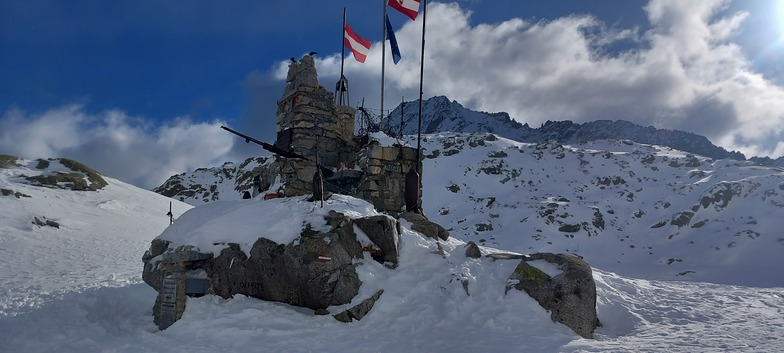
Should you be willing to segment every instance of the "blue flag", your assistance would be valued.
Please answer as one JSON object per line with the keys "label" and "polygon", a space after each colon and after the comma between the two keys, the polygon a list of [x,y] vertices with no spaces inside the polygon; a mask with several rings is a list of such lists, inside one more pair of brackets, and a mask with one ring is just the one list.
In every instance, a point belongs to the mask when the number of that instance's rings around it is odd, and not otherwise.
{"label": "blue flag", "polygon": [[395,35],[387,15],[386,18],[386,24],[387,36],[389,40],[394,64],[396,64],[401,60],[401,56]]}

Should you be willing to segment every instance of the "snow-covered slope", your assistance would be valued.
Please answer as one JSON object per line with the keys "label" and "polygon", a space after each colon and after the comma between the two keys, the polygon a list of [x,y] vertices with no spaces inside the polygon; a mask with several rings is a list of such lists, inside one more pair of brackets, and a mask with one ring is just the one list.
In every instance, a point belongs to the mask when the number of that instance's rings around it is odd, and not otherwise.
{"label": "snow-covered slope", "polygon": [[[71,293],[80,293],[97,288],[125,286],[141,282],[140,259],[152,239],[169,225],[167,214],[170,201],[176,218],[191,206],[110,178],[93,175],[107,184],[96,191],[74,191],[70,182],[60,182],[45,186],[33,186],[48,176],[62,176],[67,172],[74,181],[81,177],[88,185],[90,175],[73,169],[71,161],[58,159],[44,160],[21,160],[4,156],[6,163],[0,169],[0,298],[0,317],[17,315],[36,310]],[[5,350],[0,343],[0,352],[11,352],[16,350]]]}
{"label": "snow-covered slope", "polygon": [[[438,254],[436,241],[424,238],[403,225],[399,268],[392,270],[371,260],[360,261],[358,272],[363,283],[359,297],[380,287],[386,290],[369,314],[360,321],[345,325],[329,316],[314,316],[311,310],[238,296],[228,300],[213,296],[189,299],[183,318],[164,331],[156,330],[150,313],[156,292],[133,277],[114,286],[104,285],[100,273],[90,281],[69,270],[48,278],[48,288],[82,280],[86,285],[57,296],[42,297],[40,303],[23,308],[6,308],[6,315],[0,318],[0,352],[237,352],[258,351],[283,352],[586,352],[610,351],[737,352],[777,351],[784,336],[784,288],[767,289],[681,282],[666,282],[627,278],[598,269],[593,273],[597,284],[598,312],[604,326],[596,330],[596,340],[582,339],[564,326],[551,322],[548,314],[532,299],[516,289],[504,294],[505,281],[518,262],[513,261],[465,258],[464,242],[454,239],[442,243],[444,257]],[[140,255],[134,246],[117,240],[142,238],[138,228],[116,228],[93,246],[104,256],[90,256],[91,248],[74,233],[68,237],[76,246],[71,253],[53,251],[63,243],[43,243],[33,249],[13,247],[30,255],[38,250],[52,251],[49,261],[56,261],[57,266],[35,261],[29,264],[27,279],[20,272],[12,282],[3,277],[0,285],[30,291],[26,283],[36,283],[35,275],[64,268],[107,268],[117,273],[141,273]],[[241,202],[285,203],[297,224],[324,212],[318,206],[299,197],[285,200],[217,202],[207,206],[212,212],[193,211],[201,223],[221,218]],[[109,179],[109,186],[97,194],[140,206],[157,205],[158,198],[144,199],[150,194]],[[100,222],[88,212],[101,197],[83,195],[84,199],[62,196],[56,205],[73,208],[75,212],[59,218],[65,225],[76,220]],[[340,197],[326,201],[346,212],[372,214],[366,202]],[[278,214],[261,214],[246,221],[261,226],[274,222]],[[135,213],[144,220],[153,216],[129,207],[122,214]],[[231,216],[222,229],[230,229],[237,220]],[[4,186],[20,187],[4,175]],[[20,259],[0,258],[3,266]],[[35,212],[53,210],[40,203]],[[29,232],[11,231],[19,237],[29,236]],[[461,285],[464,279],[468,284],[468,294]]]}
{"label": "snow-covered slope", "polygon": [[570,146],[548,143],[531,144],[515,142],[489,134],[438,134],[425,137],[424,207],[431,219],[450,229],[453,237],[522,252],[574,252],[596,267],[639,278],[673,279],[762,286],[784,286],[784,218],[784,168],[759,167],[748,161],[714,160],[663,147],[640,144],[625,140],[605,140]]}
{"label": "snow-covered slope", "polygon": [[173,175],[161,185],[152,190],[158,193],[195,206],[211,201],[222,200],[240,200],[244,191],[252,190],[252,178],[254,169],[272,161],[271,157],[253,157],[247,159],[238,165],[228,162],[219,167],[205,168],[199,168],[192,172]]}
{"label": "snow-covered slope", "polygon": [[[627,140],[599,140],[569,146],[552,143],[520,143],[490,134],[443,133],[424,136],[424,207],[428,217],[450,229],[453,237],[526,253],[539,251],[570,252],[584,257],[591,264],[600,268],[639,278],[687,280],[761,286],[784,286],[784,236],[778,231],[784,227],[784,220],[779,216],[784,210],[784,168],[759,166],[752,162],[727,159],[715,160],[659,146],[641,144]],[[201,177],[200,171],[180,176],[182,188],[194,188],[186,180],[199,179],[198,188],[219,190],[240,188],[232,179]],[[416,146],[415,136],[407,136],[408,144]],[[230,199],[240,194],[233,192]]]}

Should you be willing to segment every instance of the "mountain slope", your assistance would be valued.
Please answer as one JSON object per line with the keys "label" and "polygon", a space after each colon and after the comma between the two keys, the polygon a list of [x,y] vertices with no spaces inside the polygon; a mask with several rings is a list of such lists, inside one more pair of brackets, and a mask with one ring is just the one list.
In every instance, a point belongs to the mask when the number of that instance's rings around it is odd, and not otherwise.
{"label": "mountain slope", "polygon": [[[141,282],[141,269],[125,265],[129,263],[141,264],[140,259],[152,239],[170,223],[166,215],[171,201],[175,217],[183,213],[189,206],[162,196],[92,172],[73,170],[82,168],[65,159],[25,160],[4,156],[5,163],[0,166],[0,258],[2,263],[0,277],[0,316],[15,315],[36,309],[71,292],[82,292],[91,288],[116,287]],[[96,191],[84,190],[80,191],[72,190],[74,185],[89,184],[91,178],[98,178],[106,184]],[[41,180],[56,181],[48,185],[40,185]],[[68,174],[69,181],[62,181],[63,174]]]}
{"label": "mountain slope", "polygon": [[[491,133],[520,142],[541,142],[552,140],[564,144],[572,144],[603,139],[628,139],[639,143],[660,145],[712,158],[728,158],[744,160],[744,156],[738,152],[728,152],[723,148],[715,146],[706,137],[687,132],[640,126],[630,122],[621,120],[600,120],[581,124],[570,121],[548,121],[539,128],[533,128],[514,120],[506,113],[496,113],[478,112],[470,110],[444,96],[437,96],[424,101],[422,117],[422,134],[428,134],[444,132]],[[406,102],[403,117],[403,135],[417,135],[418,124],[418,101]],[[395,125],[400,123],[401,109],[400,105],[390,113],[391,124]],[[396,127],[393,131],[398,131]]]}
{"label": "mountain slope", "polygon": [[254,157],[248,158],[237,166],[229,161],[220,167],[201,168],[189,173],[183,173],[170,177],[161,185],[152,190],[157,193],[195,206],[207,202],[219,200],[238,200],[242,198],[243,192],[251,190],[253,173],[255,169],[273,161],[272,157]]}
{"label": "mountain slope", "polygon": [[[784,207],[784,173],[782,168],[759,166],[750,161],[715,160],[664,147],[636,143],[628,140],[599,140],[581,144],[563,145],[554,142],[521,143],[487,134],[444,133],[424,136],[423,206],[430,218],[450,229],[453,237],[525,253],[540,251],[577,253],[596,267],[633,277],[687,280],[763,286],[782,286],[784,275],[784,237],[778,232],[784,225],[779,215]],[[201,179],[199,187],[213,189],[237,189],[242,186],[225,179]],[[736,268],[750,273],[743,276],[727,276],[722,273],[729,268]],[[415,136],[407,136],[408,144],[416,145]]]}
{"label": "mountain slope", "polygon": [[[368,315],[358,322],[346,324],[301,308],[239,296],[226,300],[214,295],[188,299],[184,316],[165,331],[158,331],[152,321],[151,310],[156,292],[146,285],[129,281],[110,288],[96,276],[90,286],[80,287],[58,296],[45,297],[40,305],[10,311],[0,318],[0,352],[83,352],[87,351],[136,352],[181,352],[252,351],[299,352],[326,351],[351,352],[478,352],[587,352],[610,351],[729,352],[775,351],[779,348],[784,324],[784,288],[767,289],[680,282],[666,282],[627,278],[596,269],[593,274],[597,285],[598,313],[603,326],[596,330],[596,340],[581,339],[566,327],[552,322],[548,314],[531,298],[519,291],[504,292],[506,280],[518,261],[466,258],[464,242],[454,239],[438,244],[402,226],[400,266],[393,270],[371,260],[359,260],[357,269],[363,282],[360,298],[380,287],[386,290]],[[58,268],[80,268],[85,261],[93,266],[110,268],[121,273],[141,271],[139,258],[126,257],[118,253],[135,254],[131,246],[117,249],[117,256],[90,257],[85,253],[53,252],[50,259],[59,262]],[[285,200],[285,204],[317,214],[324,211],[302,197]],[[80,279],[75,272],[64,272],[48,279],[52,283],[67,284]],[[50,269],[45,262],[34,262],[28,268],[33,275]],[[349,201],[344,207],[366,213],[367,203]],[[262,228],[267,221],[261,218],[248,220],[247,226]],[[3,278],[2,287],[24,287],[25,282],[8,282]],[[108,235],[100,248],[118,244]],[[212,207],[220,215],[223,205],[215,203]],[[337,198],[326,202],[346,202],[346,198]],[[83,203],[72,200],[70,206],[78,207]],[[145,194],[137,189],[129,190],[131,194]],[[55,249],[61,244],[54,242],[47,245]],[[485,254],[497,250],[482,248]],[[0,258],[2,265],[7,265],[8,259]],[[26,280],[36,283],[32,276]]]}
{"label": "mountain slope", "polygon": [[[520,143],[486,134],[437,134],[426,136],[423,205],[431,219],[449,228],[454,237],[523,252],[570,252],[581,255],[593,266],[634,277],[665,279],[681,279],[722,283],[769,286],[784,286],[784,238],[778,230],[784,228],[784,220],[779,216],[784,209],[784,169],[757,166],[752,162],[708,159],[664,147],[639,144],[625,140],[605,140],[570,146],[553,143]],[[748,273],[742,276],[725,276],[729,270]]]}

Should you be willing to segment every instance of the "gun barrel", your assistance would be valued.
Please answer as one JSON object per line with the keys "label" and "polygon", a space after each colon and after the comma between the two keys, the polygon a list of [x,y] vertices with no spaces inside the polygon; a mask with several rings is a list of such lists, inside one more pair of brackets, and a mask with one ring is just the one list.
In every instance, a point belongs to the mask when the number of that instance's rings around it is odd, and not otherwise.
{"label": "gun barrel", "polygon": [[246,142],[246,143],[253,142],[262,146],[263,148],[266,143],[244,134],[232,129],[225,126],[221,126],[221,128],[234,134],[244,138]]}
{"label": "gun barrel", "polygon": [[232,129],[225,126],[221,126],[221,128],[234,134],[244,138],[246,143],[252,142],[258,144],[264,149],[275,154],[290,158],[296,158],[306,160],[310,160],[303,156],[296,153],[284,150],[274,145],[270,144],[264,142],[242,133]]}

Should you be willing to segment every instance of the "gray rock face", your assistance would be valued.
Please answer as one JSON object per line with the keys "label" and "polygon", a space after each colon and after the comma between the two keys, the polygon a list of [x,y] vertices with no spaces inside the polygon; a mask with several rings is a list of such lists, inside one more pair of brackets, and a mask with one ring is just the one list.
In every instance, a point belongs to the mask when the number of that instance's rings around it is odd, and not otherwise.
{"label": "gray rock face", "polygon": [[348,323],[354,320],[361,320],[372,308],[377,300],[380,298],[384,291],[381,289],[372,296],[364,300],[357,305],[349,309],[334,315],[335,319],[339,321]]}
{"label": "gray rock face", "polygon": [[[639,143],[660,145],[712,158],[722,159],[727,158],[744,160],[746,156],[736,151],[730,152],[711,143],[706,137],[678,130],[658,129],[651,126],[645,127],[625,120],[598,120],[581,124],[570,121],[548,121],[538,128],[533,128],[515,121],[506,113],[492,113],[472,111],[443,96],[437,96],[423,101],[422,126],[422,134],[429,134],[448,131],[457,132],[488,132],[517,141],[535,143],[551,140],[564,144],[574,144],[582,142],[603,139],[628,139]],[[403,115],[404,125],[403,133],[409,135],[417,133],[418,123],[418,109],[407,109]],[[399,104],[389,115],[396,117],[401,116],[401,107]],[[781,158],[775,161],[758,160],[758,162],[782,165],[784,162]],[[419,102],[404,102],[407,107]]]}
{"label": "gray rock face", "polygon": [[478,246],[475,242],[471,241],[469,241],[466,245],[466,251],[465,256],[469,258],[481,258],[481,252]]}
{"label": "gray rock face", "polygon": [[[599,324],[596,309],[596,291],[591,268],[586,262],[574,256],[565,254],[537,253],[522,260],[509,278],[506,290],[515,289],[523,291],[536,300],[542,307],[551,312],[551,319],[565,325],[581,336],[587,338],[593,338],[593,331]],[[543,260],[558,266],[564,272],[552,277],[526,262],[535,260]]]}
{"label": "gray rock face", "polygon": [[431,238],[438,238],[442,240],[447,240],[449,236],[449,232],[443,227],[436,223],[429,220],[424,216],[420,214],[411,212],[403,212],[400,217],[412,223],[411,229]]}
{"label": "gray rock face", "polygon": [[379,247],[379,252],[372,254],[374,259],[383,263],[390,263],[395,268],[398,264],[399,235],[397,221],[392,217],[384,215],[379,215],[354,220],[357,227],[365,233],[371,241]]}
{"label": "gray rock face", "polygon": [[[361,282],[355,270],[354,259],[363,259],[363,246],[357,239],[354,229],[355,225],[366,233],[373,243],[368,245],[383,250],[383,257],[379,261],[397,264],[398,244],[397,220],[387,216],[376,216],[352,220],[344,215],[333,211],[325,217],[330,230],[326,232],[315,231],[306,226],[299,238],[288,244],[279,244],[265,238],[258,238],[246,256],[237,244],[229,243],[217,256],[201,253],[186,245],[171,250],[165,240],[155,239],[143,257],[144,265],[143,279],[146,283],[161,292],[164,277],[189,278],[191,273],[206,274],[205,294],[214,294],[226,298],[241,294],[265,300],[282,302],[315,310],[324,309],[330,306],[348,304],[357,295]],[[359,311],[350,315],[357,320],[366,313]],[[373,307],[365,305],[367,310]]]}

